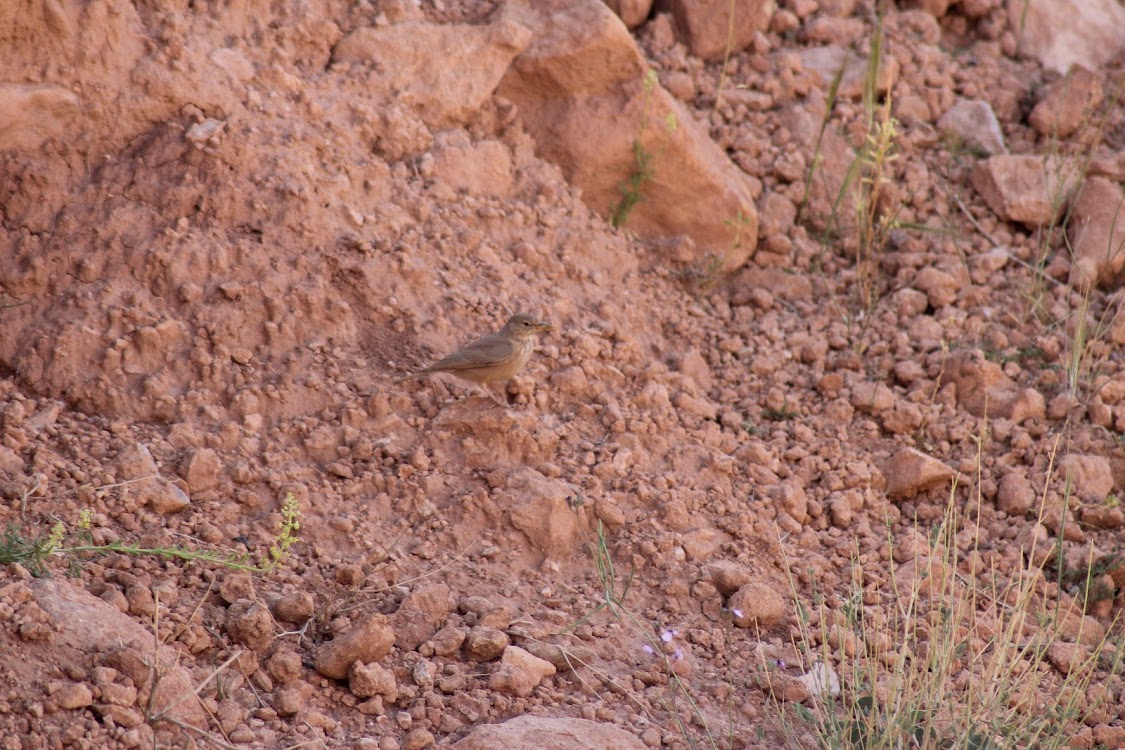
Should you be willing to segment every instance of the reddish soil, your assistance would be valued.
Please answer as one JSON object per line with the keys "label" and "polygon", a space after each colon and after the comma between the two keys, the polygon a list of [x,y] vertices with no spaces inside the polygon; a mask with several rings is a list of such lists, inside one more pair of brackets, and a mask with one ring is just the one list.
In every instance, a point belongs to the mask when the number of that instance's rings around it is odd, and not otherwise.
{"label": "reddish soil", "polygon": [[[433,127],[370,95],[370,70],[330,62],[334,45],[351,30],[395,21],[401,4],[361,2],[104,3],[44,4],[22,22],[0,13],[12,57],[3,80],[49,88],[36,127],[11,126],[1,151],[0,324],[0,522],[27,538],[44,538],[60,520],[78,545],[82,511],[89,511],[91,542],[225,551],[260,560],[274,541],[287,494],[300,505],[299,538],[277,571],[249,575],[209,562],[122,554],[53,556],[43,572],[13,562],[0,577],[0,749],[183,746],[417,748],[458,742],[476,727],[526,714],[613,722],[651,746],[686,747],[667,710],[668,676],[633,623],[595,609],[604,598],[589,546],[601,522],[620,580],[632,574],[626,605],[653,632],[673,630],[674,666],[726,748],[778,747],[776,709],[757,677],[764,663],[802,675],[787,568],[795,570],[798,597],[846,592],[857,555],[873,581],[914,560],[950,497],[948,476],[918,481],[891,458],[911,447],[959,474],[952,501],[964,511],[979,559],[1007,575],[1026,566],[1031,539],[1076,567],[1090,558],[1101,567],[1095,602],[1047,572],[1037,594],[1051,611],[1085,611],[1091,626],[1119,634],[1125,575],[1120,559],[1125,468],[1125,321],[1119,289],[1074,290],[1064,237],[1000,219],[970,184],[978,154],[940,137],[935,122],[959,97],[989,101],[1011,152],[1045,154],[1050,145],[1026,120],[1043,89],[1061,77],[1017,53],[1006,10],[991,2],[961,3],[939,21],[919,10],[888,15],[885,46],[899,64],[892,97],[902,124],[891,169],[899,226],[865,272],[851,221],[825,241],[824,193],[796,218],[814,151],[797,132],[819,127],[826,91],[797,55],[828,40],[866,50],[874,20],[865,3],[785,1],[770,27],[727,63],[701,61],[668,37],[666,17],[634,32],[656,74],[749,178],[760,213],[757,251],[744,268],[726,275],[665,240],[637,238],[590,209],[555,166],[541,159],[510,103],[494,97],[459,121]],[[507,384],[507,410],[446,375],[392,383],[524,309],[554,323],[527,369]],[[1096,69],[1107,101],[1053,148],[1094,159],[1111,181],[1125,149],[1121,56]],[[1125,747],[1123,682],[1100,675],[1110,706],[1073,725],[1075,747]],[[153,722],[152,663],[200,690]],[[485,23],[493,3],[425,3],[420,15],[428,23]],[[863,144],[862,103],[842,95],[828,126],[843,147]],[[541,662],[501,666],[507,644],[562,667],[549,675]],[[359,674],[326,676],[361,653]],[[569,667],[547,644],[562,645],[582,663]],[[367,627],[343,656],[344,633]],[[59,45],[57,66],[35,53]]]}

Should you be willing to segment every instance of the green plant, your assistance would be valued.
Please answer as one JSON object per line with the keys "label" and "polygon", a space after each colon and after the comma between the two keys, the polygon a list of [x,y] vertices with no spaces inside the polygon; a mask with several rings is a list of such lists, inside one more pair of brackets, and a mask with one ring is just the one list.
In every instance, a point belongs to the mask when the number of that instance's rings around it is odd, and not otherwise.
{"label": "green plant", "polygon": [[[836,104],[839,88],[845,72],[847,61],[846,56],[835,74],[827,91],[824,112],[820,122],[817,136],[813,150],[813,156],[807,167],[802,198],[797,208],[797,222],[805,219],[817,170],[823,165],[823,139]],[[832,232],[832,222],[829,222],[829,227],[825,229],[825,234]]]}
{"label": "green plant", "polygon": [[31,537],[23,534],[16,525],[8,525],[0,542],[0,563],[20,563],[34,575],[43,575],[48,572],[47,564],[54,556],[65,559],[71,572],[77,572],[85,556],[117,553],[138,556],[151,556],[209,563],[232,569],[258,573],[268,573],[274,571],[287,559],[290,547],[298,540],[296,533],[300,527],[300,507],[291,492],[282,503],[280,528],[266,553],[257,563],[250,561],[248,554],[186,548],[176,545],[165,547],[143,547],[118,540],[107,544],[94,544],[91,532],[92,513],[88,510],[81,511],[75,532],[70,532],[62,521],[56,522],[48,534]]}
{"label": "green plant", "polygon": [[[1098,668],[1108,673],[1110,682],[1121,677],[1122,649],[1106,640],[1079,656],[1068,671],[1060,674],[1048,662],[1047,653],[1060,638],[1056,610],[1043,596],[1042,570],[1035,566],[1010,571],[965,565],[966,536],[980,527],[979,459],[975,523],[964,524],[954,482],[943,517],[929,530],[927,546],[916,552],[912,563],[893,570],[888,580],[876,581],[866,574],[857,548],[848,589],[823,596],[814,593],[814,607],[806,606],[797,591],[795,572],[790,569],[792,595],[797,604],[799,636],[796,645],[809,672],[815,664],[830,665],[842,675],[840,692],[823,691],[806,706],[778,706],[791,747],[800,747],[800,731],[811,731],[820,747],[835,750],[976,750],[1032,747],[1047,750],[1062,750],[1073,736],[1074,724],[1099,705],[1088,689]],[[888,527],[886,559],[893,559],[898,542]],[[980,551],[978,539],[968,540],[968,551]],[[1039,559],[1033,547],[1026,558]]]}
{"label": "green plant", "polygon": [[718,283],[725,260],[720,256],[713,253],[707,253],[704,257],[689,264],[682,271],[682,277],[692,293],[704,293],[712,291]]}
{"label": "green plant", "polygon": [[719,81],[716,91],[716,96],[712,111],[716,113],[722,101],[722,94],[727,80],[729,60],[734,47],[734,35],[736,16],[735,0],[729,0],[727,11],[727,22],[725,46]]}
{"label": "green plant", "polygon": [[788,401],[785,401],[781,407],[776,409],[772,408],[764,408],[762,411],[762,417],[770,421],[776,422],[783,421],[787,421],[798,415],[798,412],[789,405]]}
{"label": "green plant", "polygon": [[[616,228],[623,227],[634,207],[645,200],[643,192],[645,186],[655,175],[653,161],[658,153],[645,147],[643,139],[649,127],[649,119],[652,106],[652,97],[658,83],[657,74],[650,68],[643,78],[643,97],[641,121],[638,136],[633,142],[632,147],[634,163],[634,170],[627,180],[619,186],[622,196],[618,203],[610,208],[610,223]],[[674,113],[669,113],[663,122],[668,131],[676,130],[677,124]]]}
{"label": "green plant", "polygon": [[[569,633],[598,613],[605,610],[616,619],[630,626],[642,640],[642,651],[657,662],[667,678],[669,700],[660,702],[666,713],[685,742],[692,748],[699,748],[701,741],[713,750],[718,750],[718,745],[699,706],[675,669],[675,662],[682,658],[682,653],[675,639],[679,634],[676,630],[645,622],[626,605],[626,598],[634,581],[634,570],[622,579],[618,572],[610,554],[603,524],[599,521],[592,541],[587,535],[586,540],[602,592],[602,601],[595,607],[559,633]],[[702,728],[703,738],[697,737],[689,728],[693,722]],[[576,509],[583,503],[580,497],[569,503]]]}
{"label": "green plant", "polygon": [[645,200],[641,190],[647,182],[653,178],[655,172],[652,166],[653,153],[647,150],[640,140],[635,140],[632,145],[635,163],[635,170],[630,176],[627,181],[620,186],[622,196],[619,202],[611,210],[611,225],[619,229],[627,220],[634,207]]}
{"label": "green plant", "polygon": [[743,235],[747,227],[751,225],[750,217],[738,211],[734,219],[725,219],[723,224],[733,227],[734,231],[733,249],[738,249],[742,247]]}
{"label": "green plant", "polygon": [[835,194],[828,217],[811,216],[808,211],[817,173],[823,163],[822,145],[848,62],[845,57],[829,86],[824,113],[813,151],[814,155],[807,169],[803,196],[798,208],[798,218],[822,227],[817,232],[823,253],[828,253],[843,237],[843,244],[855,260],[855,280],[853,298],[848,311],[840,310],[850,329],[856,321],[865,321],[884,292],[885,283],[880,277],[882,252],[892,231],[900,227],[939,231],[918,225],[905,225],[898,220],[901,205],[893,185],[893,167],[898,158],[897,152],[898,122],[891,115],[891,102],[889,94],[880,101],[879,74],[883,59],[883,14],[878,9],[874,29],[870,39],[862,92],[864,137],[838,187],[824,186]]}

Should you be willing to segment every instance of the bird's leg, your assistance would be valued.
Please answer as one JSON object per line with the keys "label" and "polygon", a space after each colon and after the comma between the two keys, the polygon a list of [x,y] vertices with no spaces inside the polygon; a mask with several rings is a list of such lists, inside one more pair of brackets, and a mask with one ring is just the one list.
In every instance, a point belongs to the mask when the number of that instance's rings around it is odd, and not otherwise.
{"label": "bird's leg", "polygon": [[[492,400],[507,410],[510,406],[505,398],[497,395],[495,391],[490,386],[490,384],[485,384],[481,383],[480,387]],[[501,388],[506,388],[502,383]]]}

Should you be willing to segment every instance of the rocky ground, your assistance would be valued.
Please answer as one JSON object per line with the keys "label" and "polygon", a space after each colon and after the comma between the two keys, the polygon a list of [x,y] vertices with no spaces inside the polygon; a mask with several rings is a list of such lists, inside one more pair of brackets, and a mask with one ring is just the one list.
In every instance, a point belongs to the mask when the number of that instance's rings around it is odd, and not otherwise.
{"label": "rocky ground", "polygon": [[[0,593],[0,748],[279,747],[815,747],[810,727],[786,726],[787,706],[816,704],[815,653],[824,643],[847,691],[857,641],[835,614],[858,606],[871,624],[896,613],[890,581],[1017,579],[1031,569],[1028,598],[1006,602],[1029,617],[1013,640],[1056,639],[1048,658],[1023,665],[1042,677],[1012,704],[1031,714],[1058,705],[1069,673],[1088,672],[1063,735],[1071,748],[1125,747],[1125,684],[1114,660],[1124,596],[1125,310],[1121,182],[1125,179],[1125,11],[1118,2],[925,1],[876,8],[860,0],[621,3],[612,11],[597,2],[133,2],[105,0],[0,8],[0,326],[0,520],[7,528]],[[506,384],[507,409],[448,376],[393,382],[524,309],[554,323],[529,367]],[[978,658],[948,664],[956,691],[991,681]],[[948,507],[959,514],[954,535],[931,545]],[[911,660],[937,650],[924,627]],[[982,601],[978,633],[1000,629]],[[924,620],[949,602],[935,595],[918,615]],[[1108,637],[1101,659],[1079,666]]]}

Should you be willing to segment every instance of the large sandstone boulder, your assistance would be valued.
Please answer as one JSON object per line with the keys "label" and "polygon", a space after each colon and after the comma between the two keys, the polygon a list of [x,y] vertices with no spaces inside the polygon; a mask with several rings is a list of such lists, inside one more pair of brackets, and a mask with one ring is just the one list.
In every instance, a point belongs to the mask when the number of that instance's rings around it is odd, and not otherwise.
{"label": "large sandstone boulder", "polygon": [[757,237],[757,213],[746,177],[725,155],[687,111],[650,76],[645,60],[623,24],[600,0],[552,0],[536,3],[512,2],[501,13],[536,33],[528,48],[516,58],[497,91],[517,105],[525,127],[535,139],[537,154],[559,165],[570,182],[581,188],[586,205],[608,216],[623,198],[623,186],[639,172],[638,154],[647,155],[649,176],[636,187],[640,197],[622,225],[647,237],[689,236],[695,243],[700,260],[717,257],[728,270],[739,266],[752,255]]}

